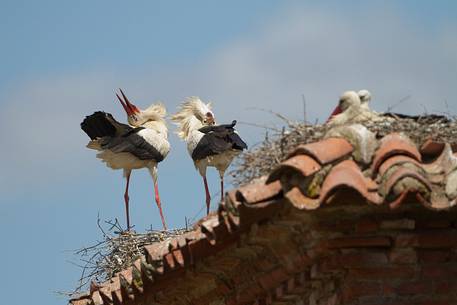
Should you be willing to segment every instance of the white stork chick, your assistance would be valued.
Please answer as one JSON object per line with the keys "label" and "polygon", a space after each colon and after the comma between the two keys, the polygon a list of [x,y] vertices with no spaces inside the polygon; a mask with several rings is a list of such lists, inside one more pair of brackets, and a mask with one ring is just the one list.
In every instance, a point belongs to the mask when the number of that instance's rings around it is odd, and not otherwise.
{"label": "white stork chick", "polygon": [[369,109],[368,102],[371,98],[371,96],[368,91],[364,90],[369,94],[367,95],[362,95],[364,102],[361,101],[360,94],[354,91],[347,91],[343,93],[340,97],[339,102],[333,112],[327,120],[327,124],[332,125],[340,125],[350,123],[360,123],[369,120],[374,121],[379,120],[379,115]]}
{"label": "white stork chick", "polygon": [[167,229],[161,205],[158,187],[157,165],[166,157],[170,150],[170,145],[168,141],[168,131],[164,118],[166,114],[166,110],[162,103],[154,104],[143,110],[138,108],[132,104],[121,90],[122,98],[117,94],[116,95],[127,114],[127,118],[129,125],[120,123],[109,113],[98,111],[91,115],[86,117],[80,126],[91,139],[86,147],[99,151],[96,158],[100,158],[109,167],[113,169],[123,169],[126,185],[124,196],[128,231],[130,229],[129,206],[129,198],[128,194],[131,171],[134,169],[147,168],[153,178],[155,191],[155,200],[159,210],[162,223],[165,230]]}
{"label": "white stork chick", "polygon": [[369,107],[368,105],[372,98],[371,94],[368,90],[364,89],[360,90],[357,93],[360,99],[362,109],[369,111],[370,111]]}
{"label": "white stork chick", "polygon": [[214,115],[211,109],[211,105],[203,103],[198,97],[190,97],[181,105],[178,112],[170,118],[178,125],[178,136],[186,142],[188,151],[192,158],[196,167],[203,179],[205,189],[207,213],[209,213],[211,198],[209,191],[206,175],[206,170],[208,166],[214,167],[218,170],[220,178],[221,196],[221,202],[224,198],[224,183],[223,178],[226,170],[232,161],[242,150],[247,148],[246,144],[239,136],[234,128],[236,121],[226,125],[216,125]]}

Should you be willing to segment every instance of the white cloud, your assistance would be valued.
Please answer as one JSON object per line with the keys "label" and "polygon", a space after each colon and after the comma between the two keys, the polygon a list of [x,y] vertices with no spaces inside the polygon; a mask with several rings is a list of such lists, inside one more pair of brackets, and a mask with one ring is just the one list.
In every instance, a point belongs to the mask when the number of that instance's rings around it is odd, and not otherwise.
{"label": "white cloud", "polygon": [[[147,100],[159,98],[167,103],[169,111],[173,111],[182,98],[189,95],[200,95],[215,101],[215,109],[220,120],[229,121],[233,119],[263,124],[272,120],[271,116],[246,108],[257,107],[274,110],[294,119],[302,119],[301,93],[307,97],[308,119],[324,118],[333,107],[340,92],[349,89],[369,89],[375,96],[371,107],[382,112],[406,95],[412,95],[411,99],[393,110],[411,113],[423,112],[423,105],[429,111],[446,111],[445,99],[451,112],[457,113],[457,93],[454,88],[457,81],[457,45],[454,38],[457,33],[455,23],[427,32],[409,22],[406,15],[391,9],[381,11],[376,6],[364,13],[347,11],[339,12],[317,7],[311,8],[298,6],[284,10],[254,31],[218,50],[205,60],[185,67],[167,67],[166,71],[123,72],[122,77],[114,72],[82,72],[77,75],[60,75],[18,86],[2,98],[7,101],[0,114],[0,136],[7,144],[2,153],[6,161],[0,177],[4,188],[32,182],[42,185],[50,180],[57,182],[82,175],[84,169],[80,165],[86,162],[96,162],[92,152],[81,150],[87,140],[79,128],[80,119],[95,110],[104,109],[123,119],[121,108],[115,104],[113,91],[121,84],[138,104],[144,106]],[[254,142],[256,133],[241,125],[250,142]]]}

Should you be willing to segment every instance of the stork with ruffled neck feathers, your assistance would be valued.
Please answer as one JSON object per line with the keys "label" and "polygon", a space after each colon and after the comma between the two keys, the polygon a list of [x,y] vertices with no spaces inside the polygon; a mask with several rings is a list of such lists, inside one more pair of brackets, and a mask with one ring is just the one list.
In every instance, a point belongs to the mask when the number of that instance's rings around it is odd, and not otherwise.
{"label": "stork with ruffled neck feathers", "polygon": [[155,200],[159,210],[163,228],[167,229],[162,209],[158,188],[158,184],[157,165],[166,157],[170,150],[170,145],[168,141],[168,131],[164,118],[166,114],[166,108],[160,103],[154,104],[143,110],[140,109],[130,102],[122,90],[120,90],[121,96],[116,95],[127,115],[128,124],[124,124],[116,121],[112,115],[106,112],[98,111],[91,115],[86,117],[81,124],[81,127],[91,139],[87,147],[98,151],[97,158],[101,159],[109,167],[113,169],[123,169],[126,185],[124,196],[126,214],[127,230],[130,230],[129,203],[129,185],[131,173],[133,169],[147,168],[152,176],[154,182]]}
{"label": "stork with ruffled neck feathers", "polygon": [[194,162],[196,168],[202,177],[205,189],[207,213],[209,214],[211,198],[209,191],[206,175],[207,166],[214,167],[218,170],[220,178],[221,200],[224,201],[224,173],[232,161],[242,150],[247,149],[247,145],[240,137],[234,128],[236,121],[225,125],[216,125],[214,114],[211,109],[211,105],[203,103],[198,97],[190,97],[181,105],[178,112],[172,116],[172,120],[178,125],[178,136],[186,142],[188,151]]}

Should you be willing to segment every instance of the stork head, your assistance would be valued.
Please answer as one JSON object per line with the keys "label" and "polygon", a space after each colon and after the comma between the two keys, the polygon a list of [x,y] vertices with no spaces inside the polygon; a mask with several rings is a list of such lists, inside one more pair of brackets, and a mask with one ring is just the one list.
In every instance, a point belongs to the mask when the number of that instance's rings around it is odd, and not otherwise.
{"label": "stork head", "polygon": [[330,116],[327,120],[328,123],[334,116],[335,116],[341,113],[344,113],[348,108],[353,107],[360,107],[361,103],[359,95],[354,91],[345,91],[340,97],[338,105],[336,107]]}
{"label": "stork head", "polygon": [[172,121],[174,121],[178,126],[178,134],[182,139],[186,138],[190,131],[195,129],[199,129],[202,127],[216,124],[214,114],[211,109],[211,103],[206,104],[201,101],[198,97],[189,97],[183,102],[179,108],[178,112],[171,117]]}
{"label": "stork head", "polygon": [[142,118],[142,111],[132,103],[131,103],[122,90],[123,89],[119,89],[121,94],[121,97],[117,92],[116,95],[118,99],[125,111],[127,115],[127,119],[129,124],[133,126],[137,126],[142,125],[138,122],[140,122],[140,118]]}
{"label": "stork head", "polygon": [[123,107],[127,115],[128,123],[132,126],[140,126],[149,121],[162,121],[166,114],[166,110],[163,104],[159,103],[157,104],[153,104],[147,108],[143,110],[140,109],[132,103],[129,100],[120,88],[120,95],[116,93],[117,98]]}
{"label": "stork head", "polygon": [[371,100],[372,97],[370,92],[368,90],[364,89],[359,91],[358,90],[358,95],[360,99],[362,107],[367,108],[368,108],[368,104]]}

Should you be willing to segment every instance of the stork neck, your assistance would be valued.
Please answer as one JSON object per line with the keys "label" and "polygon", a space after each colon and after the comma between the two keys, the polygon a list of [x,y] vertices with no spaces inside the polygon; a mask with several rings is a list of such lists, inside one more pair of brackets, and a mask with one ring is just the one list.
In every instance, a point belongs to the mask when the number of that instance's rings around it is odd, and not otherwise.
{"label": "stork neck", "polygon": [[157,121],[148,121],[143,124],[142,123],[142,127],[149,128],[147,129],[152,129],[162,134],[167,135],[168,130],[166,126],[165,122]]}
{"label": "stork neck", "polygon": [[197,130],[203,127],[203,123],[194,116],[192,116],[187,119],[187,122],[184,123],[183,130],[185,138],[188,138],[192,133],[192,132]]}

